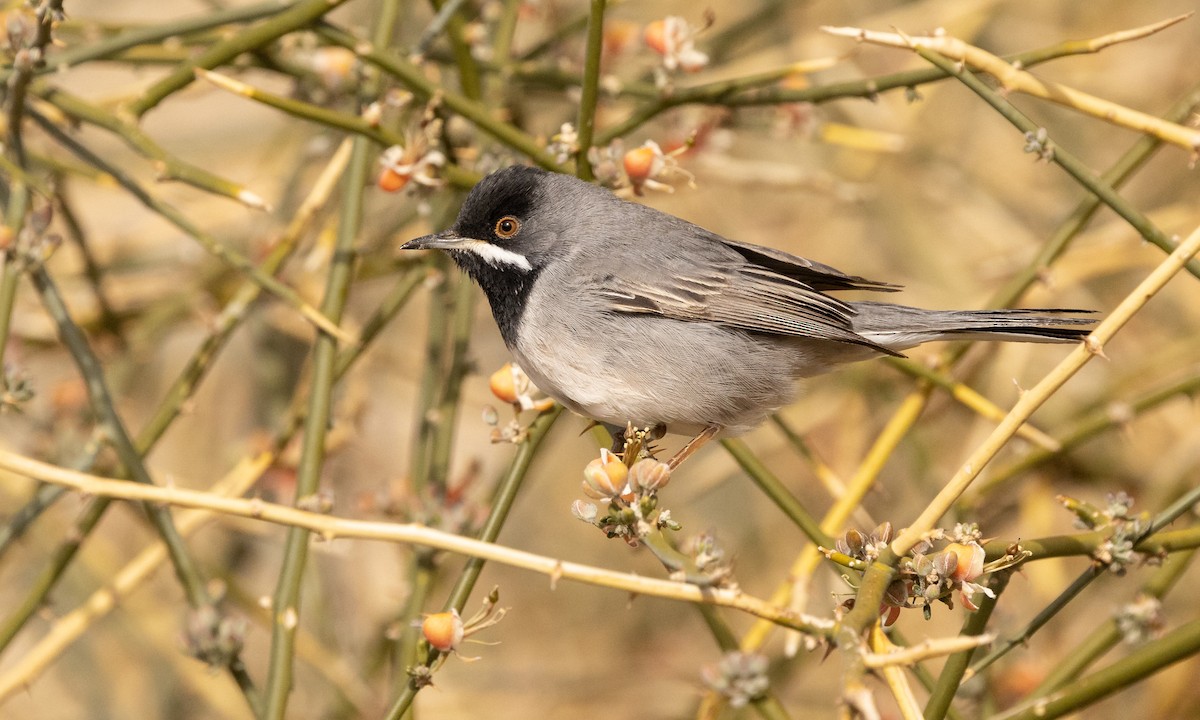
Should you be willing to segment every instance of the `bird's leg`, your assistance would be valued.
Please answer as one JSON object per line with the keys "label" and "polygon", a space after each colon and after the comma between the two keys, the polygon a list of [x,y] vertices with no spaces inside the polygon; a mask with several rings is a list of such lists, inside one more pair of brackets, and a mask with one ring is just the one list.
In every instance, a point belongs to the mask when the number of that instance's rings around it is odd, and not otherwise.
{"label": "bird's leg", "polygon": [[717,425],[709,425],[704,430],[691,440],[670,459],[667,464],[669,468],[673,471],[685,460],[716,435],[722,428]]}

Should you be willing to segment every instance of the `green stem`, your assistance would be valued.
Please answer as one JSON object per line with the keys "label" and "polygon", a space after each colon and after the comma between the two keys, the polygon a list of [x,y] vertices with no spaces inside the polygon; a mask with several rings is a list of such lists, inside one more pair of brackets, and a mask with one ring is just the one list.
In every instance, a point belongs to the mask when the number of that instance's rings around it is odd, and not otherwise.
{"label": "green stem", "polygon": [[[1081,202],[1051,238],[1039,251],[1035,259],[993,295],[985,307],[1010,307],[1031,286],[1038,281],[1050,266],[1067,248],[1071,240],[1078,236],[1091,220],[1102,204],[1099,195],[1092,194]],[[1162,147],[1163,142],[1154,136],[1144,135],[1137,140],[1113,165],[1100,176],[1101,181],[1115,189],[1120,187],[1154,155],[1155,151]],[[1196,85],[1177,102],[1162,116],[1168,121],[1178,123],[1186,120],[1200,101],[1200,85]]]}
{"label": "green stem", "polygon": [[[59,337],[72,356],[86,385],[91,407],[108,440],[114,448],[126,472],[132,480],[145,484],[154,484],[142,458],[115,409],[116,405],[104,378],[103,369],[83,333],[71,318],[56,285],[43,266],[36,266],[30,270],[30,277],[42,300],[43,305],[57,326]],[[178,577],[193,608],[199,608],[211,602],[201,576],[176,529],[169,510],[163,507],[146,504],[146,511],[167,547]]]}
{"label": "green stem", "polygon": [[68,200],[65,186],[57,182],[57,205],[58,214],[66,228],[66,234],[79,252],[84,266],[84,272],[98,307],[100,325],[123,349],[126,345],[120,319],[111,304],[104,286],[102,269],[93,252],[72,205]]}
{"label": "green stem", "polygon": [[1200,652],[1200,620],[1195,620],[1180,627],[1163,638],[1148,643],[1133,651],[1126,657],[1099,671],[1073,682],[1069,687],[1046,698],[1040,698],[1020,708],[994,716],[995,720],[1050,720],[1076,711],[1140,681],[1164,668]]}
{"label": "green stem", "polygon": [[450,261],[440,253],[436,260],[441,276],[438,283],[430,294],[429,301],[425,353],[417,401],[415,405],[415,433],[411,452],[410,477],[413,492],[419,496],[424,493],[430,476],[433,459],[433,440],[435,436],[436,424],[434,411],[437,401],[446,353],[446,338],[450,335],[449,318]]}
{"label": "green stem", "polygon": [[[563,411],[560,405],[540,415],[529,426],[527,439],[519,448],[508,471],[500,483],[489,514],[478,537],[485,542],[495,542],[505,522],[538,448],[549,430]],[[477,558],[470,558],[466,563],[447,599],[444,609],[462,611],[486,562]],[[408,710],[422,685],[410,680],[400,693],[386,717],[390,720],[399,720]],[[437,653],[430,650],[425,661],[427,667],[437,660]]]}
{"label": "green stem", "polygon": [[604,40],[603,29],[606,0],[591,0],[587,32],[585,64],[582,80],[582,88],[577,125],[578,141],[578,148],[576,152],[576,173],[579,178],[591,182],[595,177],[587,154],[592,146],[595,128],[595,116],[599,93],[599,78]]}
{"label": "green stem", "polygon": [[[213,9],[193,17],[126,30],[115,35],[101,40],[87,42],[52,54],[38,74],[47,74],[58,70],[77,66],[89,61],[110,59],[129,49],[142,45],[157,43],[168,39],[216,28],[224,25],[251,21],[280,12],[280,3],[276,0],[249,5]],[[7,74],[0,71],[0,81],[7,81]]]}
{"label": "green stem", "polygon": [[526,155],[539,166],[556,171],[563,171],[555,160],[536,139],[524,133],[511,124],[495,120],[489,107],[466,96],[440,87],[426,78],[419,68],[394,53],[382,51],[353,35],[326,23],[322,23],[315,28],[319,34],[330,42],[354,51],[358,57],[391,75],[423,100],[428,100],[436,95],[444,105],[505,145]]}
{"label": "green stem", "polygon": [[[8,343],[17,290],[21,273],[18,264],[17,259],[11,251],[1,251],[0,256],[0,392],[5,392],[7,388],[7,371],[4,361],[5,350]],[[14,237],[19,228],[6,227],[3,232],[12,231]],[[14,183],[9,189],[20,192]],[[10,197],[10,202],[15,198]]]}
{"label": "green stem", "polygon": [[[55,322],[61,340],[72,356],[86,385],[91,406],[108,441],[112,445],[128,476],[135,482],[154,484],[142,458],[115,409],[115,404],[103,375],[103,369],[82,332],[72,319],[54,282],[43,266],[31,267],[30,276],[47,312]],[[194,610],[213,605],[205,582],[189,553],[182,537],[178,532],[168,508],[147,503],[144,507],[161,538],[190,605]],[[238,655],[234,652],[229,659],[227,668],[245,695],[252,708],[258,708],[258,695]],[[96,512],[104,513],[101,506]]]}
{"label": "green stem", "polygon": [[440,384],[442,396],[435,411],[437,421],[433,430],[431,459],[428,482],[438,488],[445,488],[449,480],[449,469],[460,405],[462,384],[470,369],[468,354],[476,295],[474,284],[464,275],[460,275],[456,281],[453,293],[453,306],[450,317],[450,328],[452,336],[449,358],[449,366]]}
{"label": "green stem", "polygon": [[822,530],[819,523],[802,505],[786,487],[757,457],[742,440],[735,438],[721,440],[722,445],[762,491],[772,500],[813,543],[824,547],[833,548],[834,540]]}
{"label": "green stem", "polygon": [[[1018,635],[1005,641],[971,666],[971,673],[977,674],[1017,647],[1023,645],[1042,627],[1053,618],[1072,600],[1097,578],[1108,570],[1110,564],[1098,561],[1093,563],[1050,603],[1039,612]],[[1132,545],[1139,550],[1148,545],[1152,547],[1156,544],[1155,533],[1200,503],[1200,485],[1186,492],[1154,518]],[[1093,534],[1100,537],[1087,553],[1091,555],[1112,537],[1114,532],[1113,528],[1105,528]],[[1200,529],[1195,527],[1188,530]]]}
{"label": "green stem", "polygon": [[1176,397],[1189,396],[1200,390],[1200,374],[1151,391],[1131,401],[1121,403],[1130,410],[1128,415],[1115,416],[1111,411],[1112,402],[1073,423],[1057,437],[1061,447],[1056,453],[1040,447],[1032,448],[1023,456],[991,473],[972,496],[978,501],[988,490],[998,487],[1010,479],[1065,453],[1104,432],[1121,427],[1131,418],[1139,416]]}
{"label": "green stem", "polygon": [[[631,116],[601,133],[595,144],[605,145],[632,132],[665,111],[688,104],[712,104],[730,107],[795,103],[820,103],[849,98],[873,98],[883,92],[905,88],[912,88],[946,79],[953,74],[939,67],[900,72],[878,77],[833,83],[798,89],[783,88],[777,85],[755,88],[741,92],[736,81],[720,81],[689,87],[675,87],[669,96],[661,96],[635,109]],[[1062,42],[1051,46],[1004,57],[1008,61],[1025,69],[1057,58],[1093,52],[1082,42]]]}
{"label": "green stem", "polygon": [[445,23],[445,28],[455,59],[463,95],[474,101],[480,101],[482,97],[482,86],[478,64],[472,54],[470,45],[466,42],[464,33],[466,22],[460,12],[464,0],[431,0],[431,3],[440,14],[443,9],[449,8]]}
{"label": "green stem", "polygon": [[155,107],[166,98],[194,81],[196,68],[211,69],[229,62],[243,53],[259,49],[282,36],[313,23],[345,2],[347,0],[299,0],[269,19],[244,29],[231,37],[215,44],[195,59],[185,63],[144,91],[123,110],[133,117],[140,117]]}
{"label": "green stem", "polygon": [[[300,591],[308,552],[309,532],[300,528],[290,528],[287,535],[282,566],[272,604],[272,637],[269,668],[265,692],[266,702],[264,717],[268,720],[281,720],[285,716],[292,680],[296,632],[300,611]],[[350,161],[344,180],[343,201],[334,252],[321,309],[322,314],[338,322],[343,314],[353,272],[354,246],[362,221],[363,187],[369,171],[372,147],[365,138],[357,138],[354,142]],[[327,333],[319,333],[313,353],[311,389],[296,482],[296,502],[317,494],[325,453],[325,437],[331,413],[332,392],[337,364],[337,339]]]}
{"label": "green stem", "polygon": [[[972,657],[979,648],[953,654],[948,657],[936,681],[924,710],[924,720],[940,720],[949,714],[952,702]],[[979,636],[983,634],[994,611],[999,597],[1004,592],[1013,572],[1006,571],[992,575],[988,585],[996,597],[984,596],[977,611],[969,613],[958,636],[963,637]]]}
{"label": "green stem", "polygon": [[226,246],[194,224],[179,210],[154,196],[127,174],[73,138],[41,115],[31,111],[30,116],[61,144],[85,162],[102,169],[145,206],[193,238],[213,256],[242,273],[298,312],[319,329],[327,333],[341,334],[341,328],[310,306],[288,285],[257,268],[248,258]]}
{"label": "green stem", "polygon": [[[1089,666],[1120,642],[1122,635],[1115,618],[1110,618],[1093,630],[1087,639],[1069,652],[1064,653],[1062,658],[1028,698],[1039,698],[1060,690],[1080,676]],[[1195,550],[1170,555],[1143,586],[1139,594],[1150,598],[1161,599],[1173,588],[1195,557]]]}
{"label": "green stem", "polygon": [[[1146,240],[1169,254],[1178,246],[1178,242],[1170,238],[1152,223],[1148,218],[1129,203],[1093,171],[1057,143],[1051,143],[1048,139],[1044,144],[1049,150],[1048,159],[1067,172],[1072,178],[1120,216]],[[1036,134],[1041,128],[1020,111],[998,92],[990,87],[973,73],[943,55],[920,48],[915,48],[916,52],[943,71],[957,79],[969,88],[1018,129],[1027,134]],[[1200,259],[1190,259],[1184,267],[1195,277],[1200,278]]]}

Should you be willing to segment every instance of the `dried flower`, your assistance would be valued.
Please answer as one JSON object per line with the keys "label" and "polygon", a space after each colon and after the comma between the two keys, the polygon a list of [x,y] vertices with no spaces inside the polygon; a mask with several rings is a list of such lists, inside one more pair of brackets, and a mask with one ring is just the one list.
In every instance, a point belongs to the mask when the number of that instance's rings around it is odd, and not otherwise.
{"label": "dried flower", "polygon": [[187,617],[185,643],[189,654],[213,667],[223,667],[240,652],[244,641],[246,626],[244,619],[230,617],[224,614],[213,604],[205,604],[190,612]]}

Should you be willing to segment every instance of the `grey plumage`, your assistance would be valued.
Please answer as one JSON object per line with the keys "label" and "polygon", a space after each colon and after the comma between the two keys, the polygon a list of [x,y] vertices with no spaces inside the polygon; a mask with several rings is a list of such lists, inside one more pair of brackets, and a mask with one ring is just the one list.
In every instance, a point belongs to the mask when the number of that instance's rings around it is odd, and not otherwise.
{"label": "grey plumage", "polygon": [[1076,311],[1042,310],[935,311],[879,302],[843,301],[828,293],[843,290],[895,292],[899,286],[849,275],[831,267],[772,249],[729,240],[678,218],[618,198],[606,190],[570,177],[516,166],[487,176],[470,194],[455,224],[448,231],[410,241],[404,248],[442,248],[483,287],[504,339],[516,360],[539,388],[580,414],[617,426],[665,424],[672,432],[692,432],[715,425],[735,434],[751,428],[794,397],[796,378],[818,375],[844,363],[890,354],[933,340],[976,339],[1059,342],[1080,340],[1092,323]]}

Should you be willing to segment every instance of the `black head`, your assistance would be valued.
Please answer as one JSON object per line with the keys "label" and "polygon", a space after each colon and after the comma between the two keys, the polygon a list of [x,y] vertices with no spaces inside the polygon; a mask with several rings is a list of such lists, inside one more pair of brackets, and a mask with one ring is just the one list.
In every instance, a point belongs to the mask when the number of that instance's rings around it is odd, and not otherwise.
{"label": "black head", "polygon": [[439,249],[444,251],[481,286],[488,298],[495,318],[506,341],[511,343],[515,337],[529,292],[540,271],[549,260],[559,234],[553,216],[556,203],[548,187],[561,180],[570,182],[575,179],[531,167],[515,166],[492,173],[477,184],[469,194],[454,224],[446,231],[410,240],[400,249]]}

